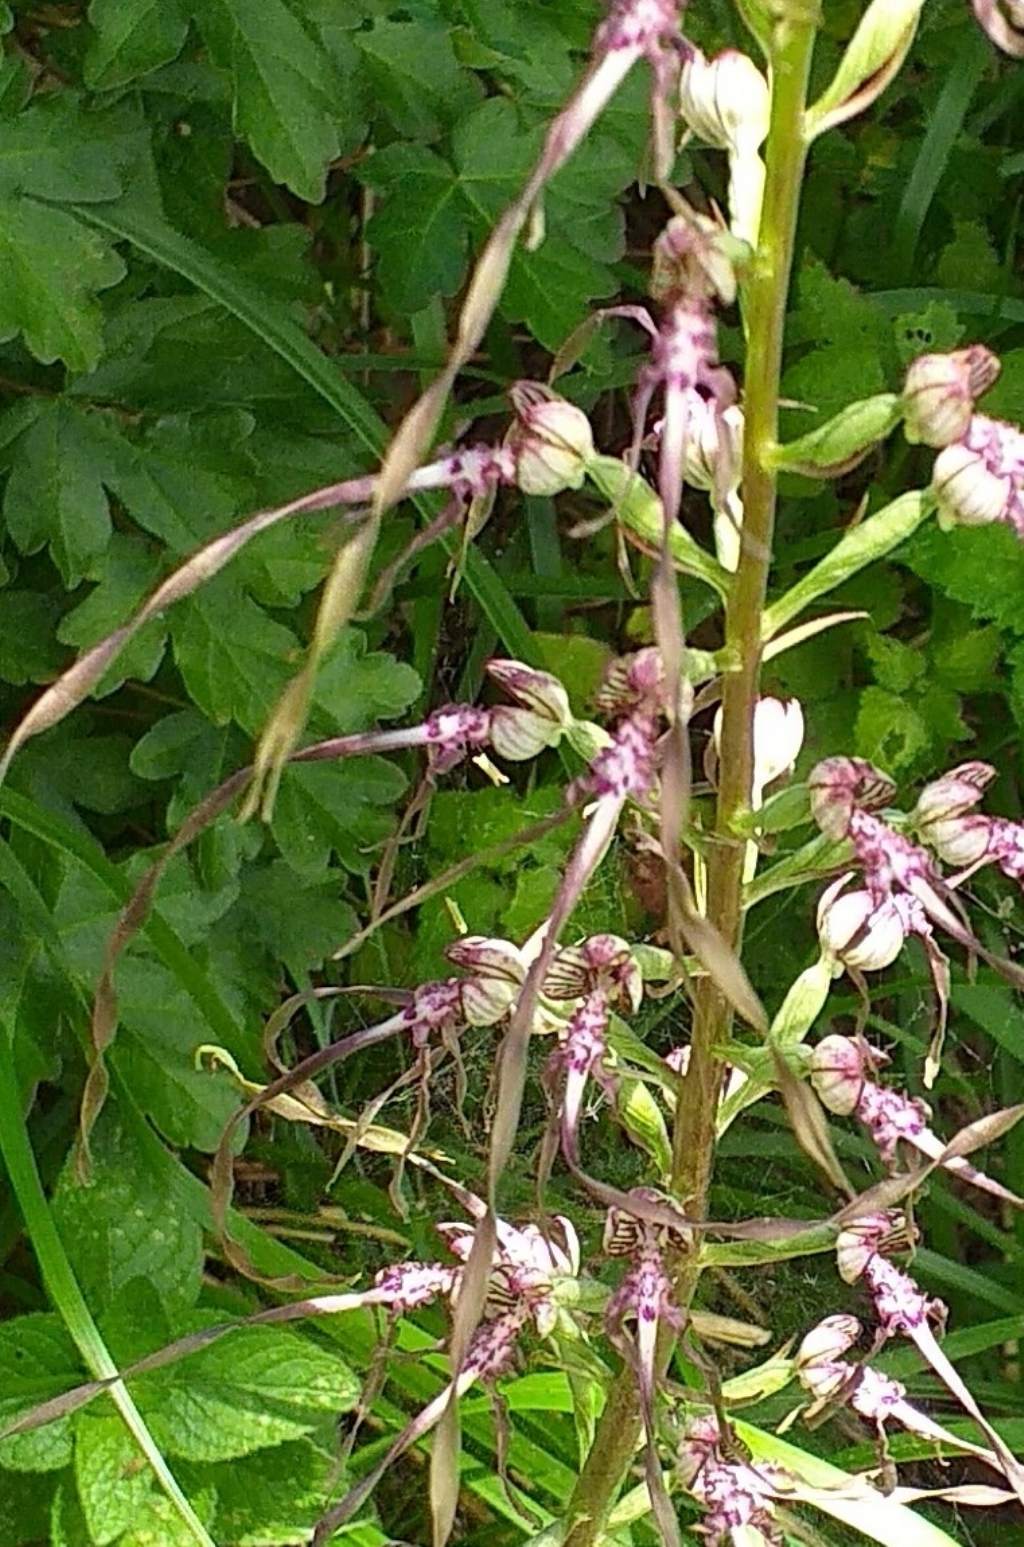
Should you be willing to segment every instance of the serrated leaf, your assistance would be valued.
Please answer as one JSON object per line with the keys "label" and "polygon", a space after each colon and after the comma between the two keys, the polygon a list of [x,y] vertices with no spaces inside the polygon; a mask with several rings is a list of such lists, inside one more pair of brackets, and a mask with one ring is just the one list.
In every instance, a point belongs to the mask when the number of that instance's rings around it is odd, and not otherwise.
{"label": "serrated leaf", "polygon": [[4,516],[12,538],[23,553],[34,553],[46,544],[68,588],[75,586],[106,548],[111,534],[110,510],[104,482],[108,469],[105,441],[96,419],[60,398],[41,405],[36,420],[17,441],[4,500]]}
{"label": "serrated leaf", "polygon": [[[339,1414],[354,1407],[361,1389],[359,1380],[338,1355],[295,1333],[275,1328],[241,1328],[222,1342],[196,1354],[179,1373],[173,1370],[141,1379],[138,1398],[155,1437],[168,1454],[190,1461],[223,1462],[298,1439],[320,1425],[323,1414]],[[196,1327],[210,1323],[209,1314],[195,1320]]]}
{"label": "serrated leaf", "polygon": [[361,57],[370,100],[388,117],[400,136],[431,140],[438,137],[443,123],[449,120],[474,92],[474,80],[460,69],[453,50],[449,28],[435,18],[395,17],[377,18],[371,28],[355,32],[351,38]]}
{"label": "serrated leaf", "polygon": [[287,627],[273,619],[241,590],[232,575],[221,576],[184,601],[172,612],[170,629],[175,659],[192,699],[213,722],[222,725],[232,720],[250,733],[257,733],[289,676],[289,665],[298,655],[298,640]]}
{"label": "serrated leaf", "polygon": [[305,1547],[318,1517],[323,1512],[333,1465],[321,1450],[302,1440],[281,1445],[252,1458],[245,1457],[211,1467],[209,1474],[217,1491],[216,1535],[218,1539],[241,1547]]}
{"label": "serrated leaf", "polygon": [[92,89],[101,90],[123,86],[173,60],[183,47],[188,29],[188,17],[178,0],[91,0],[88,16],[94,36],[85,55],[84,68],[86,82]]}
{"label": "serrated leaf", "polygon": [[102,114],[85,112],[74,92],[68,91],[42,95],[5,127],[0,152],[0,191],[5,195],[24,193],[43,199],[92,202],[112,199],[122,191],[122,179],[134,149],[126,120],[117,112]]}
{"label": "serrated leaf", "polygon": [[386,195],[384,205],[367,226],[367,241],[380,253],[376,276],[388,301],[400,315],[422,310],[435,295],[452,296],[462,283],[468,258],[469,218],[459,193],[458,179],[450,165],[425,147],[398,143],[370,158],[362,174],[364,181]]}
{"label": "serrated leaf", "polygon": [[932,300],[922,312],[902,314],[894,318],[893,331],[900,363],[905,367],[917,356],[928,353],[951,351],[964,336],[964,329],[955,310],[946,302]]}
{"label": "serrated leaf", "polygon": [[[16,1317],[0,1328],[0,1427],[39,1404],[79,1384],[85,1378],[79,1356],[58,1315],[43,1313]],[[66,1467],[72,1458],[71,1420],[64,1417],[47,1426],[0,1442],[0,1466],[19,1472],[51,1471]]]}
{"label": "serrated leaf", "polygon": [[327,165],[340,154],[340,142],[331,106],[336,84],[329,57],[282,0],[262,0],[255,6],[247,0],[205,0],[192,11],[214,61],[232,80],[234,126],[275,180],[284,184],[309,203],[318,203],[324,198]]}
{"label": "serrated leaf", "polygon": [[83,1292],[98,1314],[133,1280],[142,1280],[166,1302],[189,1307],[198,1295],[204,1258],[202,1234],[197,1224],[170,1207],[156,1176],[131,1135],[109,1119],[98,1127],[91,1141],[93,1168],[91,1184],[83,1187],[65,1167],[53,1199],[54,1214]]}
{"label": "serrated leaf", "polygon": [[116,1540],[132,1523],[153,1492],[152,1478],[131,1436],[118,1416],[90,1412],[79,1415],[75,1427],[74,1464],[78,1497],[94,1547],[105,1547]]}
{"label": "serrated leaf", "polygon": [[375,853],[392,828],[393,818],[389,810],[406,789],[406,778],[399,767],[378,757],[359,757],[334,766],[325,764],[286,768],[270,826],[285,860],[300,874],[314,880],[324,875],[333,853],[353,872],[366,871]]}
{"label": "serrated leaf", "polygon": [[856,749],[859,755],[897,772],[910,766],[928,746],[930,739],[927,726],[915,707],[914,702],[882,687],[871,686],[862,690],[859,700],[855,733]]}
{"label": "serrated leaf", "polygon": [[6,280],[0,292],[0,338],[9,338],[23,332],[30,351],[46,364],[62,359],[72,371],[92,369],[101,353],[102,318],[95,294],[118,282],[126,272],[122,260],[96,231],[89,229],[65,211],[16,195],[0,199],[0,264]]}
{"label": "serrated leaf", "polygon": [[943,532],[931,524],[916,534],[900,556],[916,573],[953,599],[966,604],[976,619],[993,622],[1012,633],[1024,633],[1024,614],[1019,603],[1024,591],[1024,545],[1014,533],[1000,525]]}
{"label": "serrated leaf", "polygon": [[[104,553],[91,567],[87,578],[96,583],[87,597],[61,619],[55,633],[60,641],[81,651],[98,642],[119,627],[158,580],[160,564],[151,546],[137,538],[116,532]],[[157,669],[164,655],[167,630],[162,620],[154,619],[127,647],[93,690],[93,696],[100,698],[112,693],[128,678],[149,682]]]}

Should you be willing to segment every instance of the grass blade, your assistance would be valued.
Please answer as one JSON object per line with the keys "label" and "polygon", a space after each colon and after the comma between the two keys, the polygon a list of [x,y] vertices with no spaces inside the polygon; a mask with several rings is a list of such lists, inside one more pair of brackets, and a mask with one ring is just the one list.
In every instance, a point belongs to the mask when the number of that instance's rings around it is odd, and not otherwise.
{"label": "grass blade", "polygon": [[216,1547],[175,1479],[126,1387],[118,1378],[118,1370],[89,1311],[50,1213],[20,1108],[19,1093],[12,1052],[12,1028],[7,1020],[0,1024],[0,1151],[51,1301],[60,1314],[89,1371],[97,1380],[113,1380],[108,1393],[161,1487],[196,1543],[203,1547]]}

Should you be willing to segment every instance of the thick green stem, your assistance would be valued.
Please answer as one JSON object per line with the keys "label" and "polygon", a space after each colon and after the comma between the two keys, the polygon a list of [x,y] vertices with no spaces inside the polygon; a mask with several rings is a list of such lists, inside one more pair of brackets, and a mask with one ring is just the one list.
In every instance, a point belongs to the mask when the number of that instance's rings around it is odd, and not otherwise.
{"label": "thick green stem", "polygon": [[[716,836],[708,866],[708,917],[734,949],[741,943],[744,844],[736,830],[750,803],[753,767],[752,727],[759,686],[762,646],[762,619],[770,564],[776,501],[776,478],[769,461],[777,440],[779,380],[795,228],[806,152],[802,123],[816,24],[814,8],[791,0],[790,14],[776,22],[772,48],[773,95],[770,131],[766,148],[767,178],[759,246],[746,286],[745,309],[748,349],[745,377],[744,537],[742,554],[726,605],[726,644],[739,668],[725,676]],[[697,1219],[705,1215],[714,1157],[721,1071],[715,1050],[729,1035],[731,1007],[707,978],[697,986],[690,1062],[677,1105],[671,1190]],[[565,1547],[593,1547],[602,1535],[611,1508],[639,1443],[641,1424],[635,1386],[625,1375],[613,1388],[569,1506]],[[675,1272],[675,1301],[684,1310],[691,1302],[699,1273],[697,1252],[681,1258]]]}

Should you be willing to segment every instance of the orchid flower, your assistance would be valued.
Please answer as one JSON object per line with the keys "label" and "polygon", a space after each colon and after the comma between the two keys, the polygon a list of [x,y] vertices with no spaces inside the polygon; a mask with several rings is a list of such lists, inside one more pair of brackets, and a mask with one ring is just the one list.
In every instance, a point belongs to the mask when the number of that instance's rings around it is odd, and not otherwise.
{"label": "orchid flower", "polygon": [[[452,1381],[405,1426],[380,1462],[320,1520],[313,1537],[313,1547],[324,1547],[339,1527],[354,1515],[394,1461],[426,1436],[440,1421],[454,1395],[457,1400],[478,1381],[488,1386],[512,1370],[521,1336],[532,1325],[541,1337],[548,1337],[560,1322],[559,1280],[575,1279],[579,1271],[579,1244],[572,1223],[560,1217],[554,1221],[558,1236],[545,1237],[534,1223],[516,1226],[498,1219],[497,1244],[492,1256],[484,1315],[471,1340],[467,1353]],[[352,1304],[383,1305],[395,1317],[441,1298],[456,1305],[463,1276],[486,1205],[472,1194],[457,1190],[474,1215],[474,1223],[444,1222],[436,1227],[461,1266],[447,1267],[438,1263],[403,1262],[383,1270],[365,1295],[347,1297]]]}
{"label": "orchid flower", "polygon": [[[678,1525],[666,1492],[658,1455],[655,1403],[659,1330],[682,1331],[685,1316],[673,1303],[671,1282],[663,1255],[671,1240],[669,1231],[623,1209],[611,1208],[607,1216],[604,1240],[606,1254],[628,1258],[628,1270],[606,1306],[606,1326],[609,1338],[635,1371],[646,1437],[646,1475],[652,1506],[665,1543],[672,1547],[679,1542]],[[661,1200],[649,1189],[635,1189],[627,1196],[639,1202]],[[632,1336],[625,1331],[627,1323],[635,1324]]]}
{"label": "orchid flower", "polygon": [[595,1077],[609,1099],[614,1099],[617,1083],[604,1062],[610,1011],[616,1003],[623,1002],[634,1011],[639,1008],[643,993],[643,978],[626,942],[616,935],[592,935],[579,946],[563,950],[556,956],[543,986],[546,998],[579,1000],[565,1026],[560,1044],[549,1060],[547,1079],[553,1091],[561,1084],[560,1099],[556,1096],[562,1152],[573,1171],[579,1168],[578,1129],[587,1080]]}
{"label": "orchid flower", "polygon": [[795,1362],[798,1379],[814,1400],[808,1416],[837,1400],[848,1402],[851,1408],[874,1427],[880,1443],[885,1448],[885,1424],[893,1422],[919,1437],[976,1457],[1002,1474],[1002,1464],[994,1452],[957,1437],[907,1400],[906,1387],[867,1364],[852,1364],[843,1357],[861,1337],[861,1324],[854,1316],[840,1314],[827,1317],[806,1335],[798,1350]]}
{"label": "orchid flower", "polygon": [[[865,1125],[885,1164],[892,1166],[900,1143],[905,1143],[930,1159],[939,1160],[947,1146],[927,1125],[931,1113],[925,1102],[874,1082],[870,1076],[889,1060],[886,1055],[863,1042],[838,1035],[828,1035],[813,1048],[810,1065],[812,1083],[826,1109],[839,1115],[854,1115]],[[1020,1208],[1024,1201],[959,1156],[949,1156],[940,1161],[943,1168],[982,1191]]]}
{"label": "orchid flower", "polygon": [[912,815],[919,835],[943,862],[957,867],[962,872],[954,879],[959,882],[985,864],[994,863],[1006,876],[1020,884],[1024,884],[1024,824],[974,811],[986,788],[996,776],[996,769],[983,762],[975,761],[960,765],[925,787]]}
{"label": "orchid flower", "polygon": [[1024,1504],[1024,1469],[980,1410],[975,1399],[940,1346],[933,1329],[945,1325],[946,1307],[941,1300],[927,1297],[913,1279],[882,1253],[900,1231],[902,1217],[884,1212],[862,1218],[840,1232],[836,1245],[839,1273],[846,1283],[862,1282],[873,1303],[881,1342],[900,1334],[912,1341],[925,1361],[984,1432],[1006,1478],[1020,1501]]}
{"label": "orchid flower", "polygon": [[718,1419],[710,1413],[689,1420],[678,1448],[676,1468],[681,1485],[697,1499],[706,1512],[700,1528],[710,1547],[767,1547],[782,1542],[782,1535],[774,1517],[773,1504],[778,1495],[793,1495],[793,1480],[783,1468],[771,1463],[756,1464],[725,1455]]}
{"label": "orchid flower", "polygon": [[[942,876],[930,853],[876,813],[892,796],[895,788],[891,780],[863,758],[834,757],[817,764],[810,774],[809,785],[812,812],[821,830],[831,839],[849,841],[869,898],[875,908],[895,904],[905,932],[919,934],[929,945],[931,925],[936,925],[961,944],[985,960],[1011,982],[1024,982],[1024,976],[1015,966],[990,953],[950,906],[953,884]],[[929,952],[936,984],[941,983],[941,958]]]}

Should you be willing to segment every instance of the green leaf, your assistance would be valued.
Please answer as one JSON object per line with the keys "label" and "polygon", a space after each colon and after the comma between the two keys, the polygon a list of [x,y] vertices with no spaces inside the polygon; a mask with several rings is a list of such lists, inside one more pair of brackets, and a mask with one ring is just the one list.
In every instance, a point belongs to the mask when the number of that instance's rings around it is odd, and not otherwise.
{"label": "green leaf", "polygon": [[151,1496],[153,1484],[148,1470],[143,1466],[132,1437],[118,1418],[97,1410],[80,1414],[75,1427],[74,1466],[79,1501],[95,1547],[105,1547],[119,1538],[132,1523]]}
{"label": "green leaf", "polygon": [[140,1278],[166,1302],[185,1306],[193,1304],[198,1294],[204,1257],[200,1228],[170,1207],[150,1166],[128,1133],[110,1118],[99,1125],[91,1141],[93,1171],[90,1185],[82,1186],[66,1166],[53,1197],[53,1212],[83,1291],[96,1314],[106,1309],[125,1286]]}
{"label": "green leaf", "polygon": [[1024,633],[1024,613],[1019,605],[1024,589],[1024,546],[1014,533],[1001,524],[970,529],[960,528],[943,534],[936,526],[920,530],[900,553],[900,559],[924,579],[954,600],[966,603],[975,619],[993,622],[1012,633]]}
{"label": "green leaf", "polygon": [[[153,1432],[168,1454],[196,1462],[226,1461],[298,1439],[320,1426],[324,1414],[337,1414],[350,1410],[358,1400],[362,1384],[340,1356],[297,1334],[280,1328],[243,1328],[195,1356],[179,1371],[160,1372],[139,1382],[139,1399]],[[194,1318],[196,1329],[211,1322],[210,1314]]]}
{"label": "green leaf", "polygon": [[123,181],[137,146],[135,123],[118,111],[106,113],[85,112],[73,91],[40,95],[26,110],[5,126],[0,153],[0,191],[4,196],[21,193],[49,200],[103,201],[115,198],[121,192]]}
{"label": "green leaf", "polygon": [[355,33],[352,40],[361,55],[368,96],[389,119],[400,136],[431,140],[437,138],[443,123],[449,120],[466,102],[467,93],[474,95],[472,78],[460,69],[452,46],[450,29],[434,18],[388,18],[376,19],[372,27]]}
{"label": "green leaf", "polygon": [[378,845],[386,838],[394,823],[389,809],[400,797],[406,787],[405,775],[395,764],[376,757],[359,757],[336,765],[324,764],[291,767],[285,770],[270,827],[286,861],[301,875],[316,880],[325,874],[333,853],[347,868],[358,873],[365,871]]}
{"label": "green leaf", "polygon": [[0,1470],[0,1538],[7,1547],[23,1547],[27,1544],[40,1542],[47,1538],[51,1501],[49,1488],[38,1477]]}
{"label": "green leaf", "polygon": [[[59,1316],[43,1312],[15,1318],[0,1328],[0,1427],[39,1404],[82,1382],[84,1376],[78,1353]],[[65,1416],[45,1426],[0,1442],[0,1465],[17,1472],[58,1470],[69,1464],[72,1456],[71,1418]]]}
{"label": "green leaf", "polygon": [[[98,642],[119,627],[156,583],[161,567],[150,545],[134,536],[115,533],[105,551],[90,567],[87,578],[97,583],[87,597],[61,619],[55,633],[60,641],[81,651]],[[164,655],[167,630],[162,620],[154,619],[127,647],[93,690],[94,697],[103,697],[113,692],[128,678],[146,682],[153,677]]]}
{"label": "green leaf", "polygon": [[235,127],[276,181],[282,182],[307,202],[318,203],[324,198],[327,165],[341,153],[340,141],[331,106],[337,86],[329,57],[282,0],[261,0],[255,7],[246,0],[202,0],[193,13],[216,65],[230,76]]}
{"label": "green leaf", "polygon": [[214,1465],[208,1473],[217,1492],[217,1510],[214,1529],[218,1539],[242,1547],[305,1547],[318,1517],[323,1512],[334,1463],[310,1443],[301,1440],[280,1445],[251,1458],[240,1457],[227,1464]]}
{"label": "green leaf", "polygon": [[95,418],[61,399],[41,404],[36,420],[15,442],[13,464],[4,499],[4,514],[11,536],[23,553],[34,553],[47,544],[68,588],[74,587],[106,548],[111,534],[110,512],[104,481],[108,466],[103,434]]}
{"label": "green leaf", "polygon": [[188,28],[188,18],[178,0],[91,0],[88,16],[94,35],[85,56],[84,71],[87,84],[96,91],[120,87],[149,73],[176,58],[184,43]]}
{"label": "green leaf", "polygon": [[396,143],[369,159],[361,173],[363,180],[386,197],[382,208],[367,225],[366,239],[379,253],[376,278],[391,306],[401,315],[422,310],[435,295],[452,296],[462,283],[468,258],[469,218],[459,193],[458,180],[450,165],[424,146]]}
{"label": "green leaf", "polygon": [[30,682],[44,682],[56,675],[62,663],[62,653],[56,644],[60,602],[50,593],[6,588],[0,591],[0,676],[8,683],[20,685]]}
{"label": "green leaf", "polygon": [[0,265],[6,277],[0,295],[0,338],[9,339],[22,332],[30,351],[46,364],[62,359],[71,370],[87,370],[95,366],[101,351],[102,317],[95,293],[117,283],[126,272],[122,261],[98,235],[66,212],[20,196],[0,197]]}
{"label": "green leaf", "polygon": [[257,733],[289,677],[289,663],[298,659],[298,642],[292,631],[269,616],[258,604],[240,590],[237,579],[228,573],[217,578],[181,603],[171,615],[170,630],[175,658],[191,698],[216,725],[233,721],[251,733]]}
{"label": "green leaf", "polygon": [[947,302],[932,300],[921,312],[900,314],[892,322],[899,362],[904,366],[919,355],[934,352],[945,352],[954,349],[964,335],[964,328],[955,309]]}

